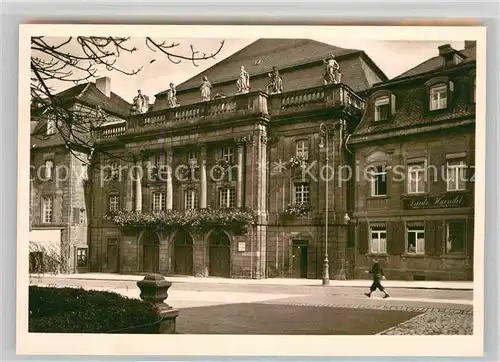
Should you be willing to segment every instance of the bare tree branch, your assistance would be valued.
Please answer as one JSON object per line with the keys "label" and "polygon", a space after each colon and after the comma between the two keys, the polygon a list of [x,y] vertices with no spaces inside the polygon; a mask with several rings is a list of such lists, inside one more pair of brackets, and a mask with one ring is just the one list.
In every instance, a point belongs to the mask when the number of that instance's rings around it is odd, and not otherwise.
{"label": "bare tree branch", "polygon": [[[88,82],[97,77],[101,70],[115,71],[121,74],[132,76],[137,74],[142,70],[143,66],[133,69],[124,69],[118,63],[120,56],[134,53],[139,50],[130,44],[130,37],[111,37],[89,36],[50,38],[50,40],[43,36],[31,37],[31,84],[30,91],[33,108],[38,112],[44,112],[39,117],[44,120],[48,118],[55,120],[55,129],[65,145],[76,158],[81,159],[81,151],[91,154],[95,152],[106,153],[103,149],[99,149],[95,131],[107,123],[111,116],[106,111],[91,105],[87,107],[75,107],[74,100],[66,100],[56,94],[51,85],[58,82],[68,82],[76,85]],[[178,64],[183,60],[189,60],[197,68],[199,61],[216,58],[224,46],[223,40],[216,52],[209,54],[201,53],[190,44],[190,54],[182,54],[176,51],[181,44],[177,42],[168,43],[164,40],[158,41],[146,36],[145,44],[148,49],[161,54],[174,64]],[[47,134],[45,128],[39,127],[38,131],[32,135],[37,138],[42,139],[52,136]],[[125,156],[108,154],[108,156],[113,158]],[[153,63],[157,59],[153,59],[148,63]],[[81,160],[88,164],[89,160]],[[36,118],[37,113],[31,115]],[[130,160],[126,155],[124,159]]]}

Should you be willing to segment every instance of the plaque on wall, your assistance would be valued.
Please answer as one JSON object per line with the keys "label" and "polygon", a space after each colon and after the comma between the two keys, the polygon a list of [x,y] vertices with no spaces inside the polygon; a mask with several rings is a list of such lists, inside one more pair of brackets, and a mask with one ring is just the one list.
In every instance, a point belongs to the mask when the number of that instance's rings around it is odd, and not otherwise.
{"label": "plaque on wall", "polygon": [[429,197],[409,197],[403,199],[403,205],[404,209],[415,210],[423,209],[446,208],[469,207],[469,200],[468,195],[443,195],[445,196]]}
{"label": "plaque on wall", "polygon": [[238,251],[240,252],[244,252],[246,249],[246,242],[238,242]]}

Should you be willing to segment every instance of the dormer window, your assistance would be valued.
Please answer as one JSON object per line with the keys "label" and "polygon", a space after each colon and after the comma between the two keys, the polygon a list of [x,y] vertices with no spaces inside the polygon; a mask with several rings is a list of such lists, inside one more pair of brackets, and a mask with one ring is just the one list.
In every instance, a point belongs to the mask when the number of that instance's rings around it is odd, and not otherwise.
{"label": "dormer window", "polygon": [[430,90],[430,98],[429,109],[432,111],[446,109],[448,105],[448,86],[442,83],[431,87]]}
{"label": "dormer window", "polygon": [[388,120],[390,115],[390,97],[388,96],[384,96],[377,98],[375,101],[375,121],[381,121]]}

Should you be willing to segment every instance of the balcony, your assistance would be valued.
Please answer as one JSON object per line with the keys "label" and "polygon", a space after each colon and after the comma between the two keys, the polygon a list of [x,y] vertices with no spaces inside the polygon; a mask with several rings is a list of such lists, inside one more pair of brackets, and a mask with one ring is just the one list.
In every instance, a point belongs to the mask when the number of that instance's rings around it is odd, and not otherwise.
{"label": "balcony", "polygon": [[230,97],[192,104],[132,116],[128,119],[126,134],[134,134],[159,130],[165,131],[169,129],[177,129],[188,128],[195,126],[212,125],[218,123],[241,119],[264,116],[268,117],[267,104],[267,94],[262,92],[254,92]]}
{"label": "balcony", "polygon": [[333,84],[331,85],[323,86],[295,91],[272,96],[270,100],[270,112],[271,116],[288,116],[294,113],[310,112],[328,108],[347,108],[347,110],[363,112],[365,101],[347,86],[343,84]]}
{"label": "balcony", "polygon": [[358,114],[363,112],[365,101],[347,86],[343,84],[331,84],[333,85],[322,86],[274,95],[269,95],[263,92],[255,92],[219,99],[166,109],[130,116],[126,123],[121,123],[103,126],[96,131],[97,138],[107,142],[119,136],[153,133],[157,131],[165,132],[171,130],[189,132],[194,126],[198,127],[223,123],[227,126],[229,122],[237,122],[258,117],[273,118],[289,117],[297,113],[312,112],[336,108],[351,113]]}

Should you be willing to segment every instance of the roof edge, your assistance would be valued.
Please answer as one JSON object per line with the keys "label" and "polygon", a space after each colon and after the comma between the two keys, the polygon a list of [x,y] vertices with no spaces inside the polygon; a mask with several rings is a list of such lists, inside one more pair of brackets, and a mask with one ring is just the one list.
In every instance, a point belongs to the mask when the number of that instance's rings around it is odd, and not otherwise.
{"label": "roof edge", "polygon": [[392,78],[385,82],[380,82],[373,85],[367,92],[370,93],[376,90],[390,86],[404,83],[413,81],[433,74],[442,73],[449,73],[464,69],[476,67],[476,60],[467,63],[461,64],[455,67],[446,69],[440,68],[410,76],[399,78]]}
{"label": "roof edge", "polygon": [[[316,59],[312,59],[304,62],[292,64],[286,67],[279,69],[280,72],[290,69],[298,67],[305,67],[309,65],[315,65],[316,63],[320,63],[325,59],[323,57]],[[352,50],[351,52],[340,55],[334,58],[339,59],[349,58],[360,54],[363,50]],[[192,87],[183,89],[177,91],[178,94],[181,94],[185,92],[189,92],[199,88],[197,85]],[[252,75],[252,78],[266,76],[268,72],[272,70],[271,68],[267,71],[257,73]],[[229,83],[234,81],[238,78],[232,78],[230,79],[224,80],[214,84],[220,85]],[[156,98],[165,94],[169,91],[167,90],[155,94],[155,98]],[[375,64],[370,58],[369,61],[373,63],[377,69],[385,75]],[[187,82],[198,75],[198,74],[185,81]]]}
{"label": "roof edge", "polygon": [[384,79],[382,82],[386,82],[390,80],[390,79],[385,73],[373,60],[364,50],[359,50],[361,58],[367,62],[374,70],[380,77]]}

